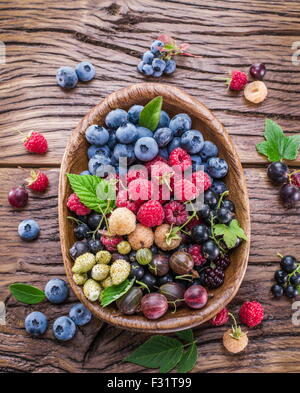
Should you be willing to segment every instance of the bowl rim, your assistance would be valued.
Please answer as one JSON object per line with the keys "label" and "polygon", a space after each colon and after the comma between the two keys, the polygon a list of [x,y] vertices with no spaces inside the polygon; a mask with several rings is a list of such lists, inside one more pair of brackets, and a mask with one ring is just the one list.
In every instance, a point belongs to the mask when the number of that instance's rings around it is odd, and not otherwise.
{"label": "bowl rim", "polygon": [[[231,138],[222,124],[204,104],[184,91],[171,85],[156,83],[138,83],[120,89],[108,95],[87,113],[72,132],[67,143],[60,167],[58,201],[59,225],[61,249],[67,278],[74,293],[85,306],[98,318],[110,324],[119,328],[147,333],[168,333],[197,326],[209,320],[214,316],[231,301],[237,292],[243,280],[247,267],[250,249],[250,237],[251,233],[249,200],[246,182],[242,166],[234,145]],[[69,186],[65,174],[67,170],[70,158],[78,149],[78,143],[84,135],[87,127],[95,122],[96,118],[113,109],[120,107],[119,102],[135,95],[148,94],[148,100],[156,96],[161,96],[169,102],[177,103],[183,100],[185,104],[190,106],[197,115],[193,115],[203,122],[222,139],[222,144],[226,143],[226,149],[232,158],[237,177],[243,204],[244,221],[243,228],[248,238],[248,242],[243,242],[243,259],[239,264],[234,276],[234,281],[223,293],[222,297],[218,297],[217,302],[208,302],[204,308],[199,310],[189,310],[188,315],[171,318],[164,318],[156,320],[151,320],[135,315],[122,315],[110,307],[103,308],[95,302],[90,302],[84,295],[81,287],[76,285],[72,278],[71,266],[73,262],[69,256],[69,251],[66,246],[66,230],[69,223],[66,219],[67,214],[66,201]]]}

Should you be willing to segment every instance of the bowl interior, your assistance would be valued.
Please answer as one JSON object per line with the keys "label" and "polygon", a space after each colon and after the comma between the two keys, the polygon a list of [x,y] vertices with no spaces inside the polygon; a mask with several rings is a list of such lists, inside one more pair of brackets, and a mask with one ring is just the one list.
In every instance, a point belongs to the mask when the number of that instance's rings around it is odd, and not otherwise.
{"label": "bowl interior", "polygon": [[[121,328],[152,333],[171,332],[196,326],[208,320],[229,303],[237,291],[240,285],[246,270],[249,253],[250,237],[250,228],[249,205],[247,190],[241,165],[231,139],[222,125],[204,105],[181,90],[167,85],[147,83],[133,85],[113,93],[102,101],[88,113],[73,132],[66,148],[61,167],[59,193],[59,220],[62,252],[67,275],[72,288],[80,300],[92,311],[95,316]],[[119,107],[127,110],[134,104],[145,104],[157,95],[163,96],[163,108],[172,116],[178,113],[188,113],[192,119],[192,129],[200,129],[206,139],[215,143],[219,149],[219,155],[229,163],[229,172],[225,179],[230,192],[229,196],[236,206],[236,215],[249,240],[236,249],[231,255],[231,263],[226,271],[224,284],[219,288],[210,292],[212,296],[205,307],[199,310],[193,310],[186,308],[180,308],[174,313],[169,312],[159,320],[151,321],[139,315],[128,316],[120,314],[114,306],[103,308],[96,302],[92,303],[85,298],[81,288],[73,283],[71,268],[73,264],[68,251],[75,240],[71,223],[66,218],[68,214],[66,206],[66,201],[71,191],[66,178],[65,173],[79,173],[87,168],[87,159],[86,150],[88,146],[84,136],[86,128],[92,124],[104,124],[105,115],[111,110]]]}

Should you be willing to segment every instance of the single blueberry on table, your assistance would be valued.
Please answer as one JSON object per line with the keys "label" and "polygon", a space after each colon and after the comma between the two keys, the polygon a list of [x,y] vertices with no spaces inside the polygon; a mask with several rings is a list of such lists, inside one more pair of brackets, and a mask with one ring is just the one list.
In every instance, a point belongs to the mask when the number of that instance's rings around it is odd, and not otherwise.
{"label": "single blueberry on table", "polygon": [[63,280],[58,278],[54,278],[54,279],[49,280],[46,285],[44,291],[47,298],[51,303],[58,304],[63,302],[67,299],[69,292],[68,286],[66,282]]}
{"label": "single blueberry on table", "polygon": [[116,132],[116,136],[119,142],[125,144],[130,144],[136,142],[136,141],[138,138],[138,133],[134,124],[132,123],[128,123],[124,125],[119,127]]}
{"label": "single blueberry on table", "polygon": [[149,161],[153,159],[158,154],[159,148],[157,143],[154,138],[148,137],[145,137],[138,139],[134,147],[134,151],[135,155],[139,160],[144,161]]}
{"label": "single blueberry on table", "polygon": [[126,111],[122,109],[115,109],[108,113],[106,117],[105,122],[108,128],[116,129],[121,126],[127,123],[128,115]]}
{"label": "single blueberry on table", "polygon": [[176,115],[171,119],[169,126],[174,133],[174,136],[180,136],[186,131],[190,130],[192,122],[190,117],[186,114],[185,113],[181,113]]}
{"label": "single blueberry on table", "polygon": [[65,89],[69,89],[73,88],[77,85],[78,81],[78,79],[77,75],[75,71],[72,67],[65,66],[60,68],[59,68],[57,72],[56,77],[57,84],[61,87]]}
{"label": "single blueberry on table", "polygon": [[119,162],[119,159],[123,157],[126,158],[127,158],[127,165],[129,165],[133,164],[135,160],[134,147],[131,145],[121,144],[117,144],[114,149],[113,154],[116,160]]}
{"label": "single blueberry on table", "polygon": [[218,158],[212,157],[214,158],[210,158],[207,162],[207,171],[210,176],[214,178],[218,179],[222,178],[226,176],[228,172],[228,165],[226,161],[224,159],[220,158],[216,157]]}
{"label": "single blueberry on table", "polygon": [[228,190],[227,186],[226,185],[223,181],[219,180],[214,180],[212,186],[211,185],[211,190],[218,194],[221,194]]}
{"label": "single blueberry on table", "polygon": [[138,139],[142,138],[143,137],[153,137],[153,133],[150,129],[140,126],[138,126],[136,127],[138,135]]}
{"label": "single blueberry on table", "polygon": [[83,171],[79,174],[82,175],[91,175],[91,173],[87,170]]}
{"label": "single blueberry on table", "polygon": [[201,132],[197,130],[189,130],[182,134],[181,139],[181,147],[189,153],[192,154],[200,153],[199,152],[202,148],[204,144],[204,140],[203,136]]}
{"label": "single blueberry on table", "polygon": [[166,147],[171,141],[173,137],[173,131],[169,128],[165,127],[163,128],[158,129],[154,132],[153,136],[157,143],[160,148]]}
{"label": "single blueberry on table", "polygon": [[199,154],[203,161],[207,161],[210,158],[219,156],[218,155],[218,149],[216,145],[210,141],[205,141],[203,146]]}
{"label": "single blueberry on table", "polygon": [[31,336],[36,337],[40,336],[44,334],[48,326],[48,321],[46,317],[43,313],[35,311],[28,314],[26,318],[25,319],[25,324],[24,322],[26,332],[30,334]]}
{"label": "single blueberry on table", "polygon": [[158,56],[160,53],[160,49],[159,51],[158,47],[163,47],[164,45],[164,43],[162,41],[158,40],[154,40],[151,45],[150,49],[152,53],[156,56]]}
{"label": "single blueberry on table", "polygon": [[20,222],[18,228],[18,233],[22,240],[29,241],[35,240],[39,235],[40,231],[40,228],[38,224],[35,220],[29,219],[27,219]]}
{"label": "single blueberry on table", "polygon": [[100,147],[95,145],[91,145],[88,149],[87,154],[89,159],[90,159],[96,155],[96,154],[100,154],[106,156],[106,157],[110,157],[111,153],[110,148],[106,145]]}
{"label": "single blueberry on table", "polygon": [[167,61],[166,64],[164,71],[165,74],[170,75],[175,72],[176,68],[176,62],[172,59],[171,59]]}
{"label": "single blueberry on table", "polygon": [[174,137],[171,142],[168,146],[168,150],[169,154],[175,149],[178,147],[180,147],[180,142],[181,138],[179,137]]}
{"label": "single blueberry on table", "polygon": [[139,123],[140,114],[144,107],[145,106],[139,105],[133,105],[128,111],[128,121],[136,125]]}
{"label": "single blueberry on table", "polygon": [[83,326],[87,324],[91,321],[92,317],[92,313],[83,305],[80,303],[78,303],[73,305],[71,309],[70,308],[69,316],[77,326]]}
{"label": "single blueberry on table", "polygon": [[169,115],[165,111],[161,111],[160,115],[160,119],[158,124],[157,129],[167,127],[169,127],[170,119]]}
{"label": "single blueberry on table", "polygon": [[166,65],[165,61],[159,58],[155,58],[152,63],[152,67],[155,72],[163,72],[166,66]]}
{"label": "single blueberry on table", "polygon": [[89,62],[85,61],[83,62],[82,62],[77,65],[75,70],[79,80],[83,82],[85,82],[89,81],[93,79],[95,75],[95,71],[94,66]]}
{"label": "single blueberry on table", "polygon": [[143,73],[147,76],[149,76],[153,75],[154,71],[152,66],[148,64],[144,64],[143,68],[142,69]]}
{"label": "single blueberry on table", "polygon": [[154,58],[154,54],[150,51],[146,51],[143,55],[142,60],[145,64],[149,64],[151,65]]}
{"label": "single blueberry on table", "polygon": [[108,142],[109,138],[109,133],[105,128],[98,125],[92,125],[87,128],[85,136],[86,136],[87,141],[91,144],[98,146],[100,146],[104,145]]}
{"label": "single blueberry on table", "polygon": [[73,320],[70,318],[66,316],[62,316],[58,318],[54,321],[53,328],[53,333],[56,339],[60,340],[61,341],[68,341],[72,339],[75,335],[76,331],[76,326]]}
{"label": "single blueberry on table", "polygon": [[92,175],[96,175],[98,168],[102,168],[102,170],[104,166],[111,165],[111,159],[101,154],[97,154],[89,160],[88,164],[89,170]]}

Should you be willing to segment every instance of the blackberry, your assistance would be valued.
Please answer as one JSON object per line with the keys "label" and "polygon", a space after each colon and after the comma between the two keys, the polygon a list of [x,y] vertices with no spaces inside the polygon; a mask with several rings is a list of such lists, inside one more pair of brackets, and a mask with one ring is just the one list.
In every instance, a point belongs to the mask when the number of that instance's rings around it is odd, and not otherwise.
{"label": "blackberry", "polygon": [[204,272],[204,286],[208,287],[210,289],[215,289],[219,287],[223,284],[225,276],[224,272],[222,269],[218,268],[212,269],[214,268],[207,268]]}
{"label": "blackberry", "polygon": [[223,255],[225,256],[219,256],[214,262],[214,263],[216,266],[216,268],[218,268],[224,271],[226,270],[230,263],[230,259],[228,255]]}

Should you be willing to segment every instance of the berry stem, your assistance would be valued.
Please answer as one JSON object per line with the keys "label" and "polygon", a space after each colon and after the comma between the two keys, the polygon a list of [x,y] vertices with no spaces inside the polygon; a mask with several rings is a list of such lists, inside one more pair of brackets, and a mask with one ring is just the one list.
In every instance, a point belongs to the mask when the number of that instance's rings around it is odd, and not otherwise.
{"label": "berry stem", "polygon": [[150,290],[147,284],[144,283],[137,280],[135,282],[141,286],[139,287],[145,288],[150,294]]}
{"label": "berry stem", "polygon": [[283,257],[283,255],[279,253],[277,253],[277,256],[282,259]]}
{"label": "berry stem", "polygon": [[188,281],[192,281],[193,277],[193,275],[191,274],[185,274],[183,275],[175,276],[175,279],[180,279]]}
{"label": "berry stem", "polygon": [[72,216],[67,216],[67,220],[68,219],[75,221],[77,224],[81,223],[79,224],[84,224],[84,222]]}
{"label": "berry stem", "polygon": [[221,204],[223,201],[224,197],[228,196],[229,192],[227,189],[226,191],[225,191],[221,194],[218,202],[217,209],[219,209],[221,205]]}

